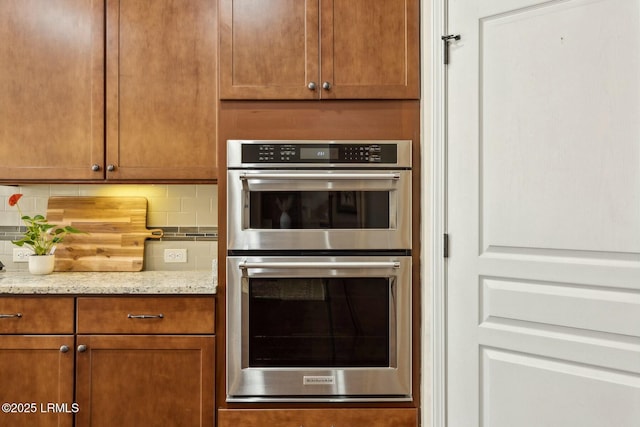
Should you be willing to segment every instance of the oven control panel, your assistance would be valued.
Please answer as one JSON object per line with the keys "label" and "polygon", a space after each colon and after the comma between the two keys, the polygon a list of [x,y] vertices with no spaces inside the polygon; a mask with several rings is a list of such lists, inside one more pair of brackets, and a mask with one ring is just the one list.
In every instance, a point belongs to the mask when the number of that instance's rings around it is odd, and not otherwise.
{"label": "oven control panel", "polygon": [[318,163],[322,164],[331,163],[364,164],[395,164],[397,160],[397,145],[392,143],[388,144],[296,144],[281,144],[265,143],[263,144],[250,144],[242,145],[242,163],[278,164],[297,163]]}

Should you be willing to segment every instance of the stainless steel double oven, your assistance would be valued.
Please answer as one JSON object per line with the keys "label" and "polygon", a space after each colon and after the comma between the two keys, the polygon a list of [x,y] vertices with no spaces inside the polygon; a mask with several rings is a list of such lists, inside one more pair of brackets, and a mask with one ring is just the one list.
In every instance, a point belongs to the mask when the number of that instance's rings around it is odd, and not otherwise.
{"label": "stainless steel double oven", "polygon": [[308,141],[230,140],[227,144],[228,163],[227,190],[228,221],[227,260],[227,402],[411,400],[411,141]]}

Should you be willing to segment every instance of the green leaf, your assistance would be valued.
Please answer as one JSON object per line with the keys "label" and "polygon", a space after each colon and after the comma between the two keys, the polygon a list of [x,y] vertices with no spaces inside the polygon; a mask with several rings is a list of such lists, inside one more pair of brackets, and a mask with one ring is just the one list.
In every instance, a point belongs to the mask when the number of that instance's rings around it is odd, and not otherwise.
{"label": "green leaf", "polygon": [[66,232],[73,233],[79,233],[88,234],[88,233],[78,229],[71,226],[65,226],[64,228]]}

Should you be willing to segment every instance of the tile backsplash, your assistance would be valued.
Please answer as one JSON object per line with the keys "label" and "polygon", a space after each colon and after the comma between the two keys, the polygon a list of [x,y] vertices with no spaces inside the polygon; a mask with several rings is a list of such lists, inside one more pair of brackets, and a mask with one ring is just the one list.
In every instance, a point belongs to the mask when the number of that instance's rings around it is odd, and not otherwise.
{"label": "tile backsplash", "polygon": [[[12,263],[13,245],[10,240],[16,239],[18,226],[23,225],[16,208],[8,206],[8,197],[15,193],[23,193],[20,206],[25,215],[46,214],[48,200],[49,196],[140,196],[148,199],[147,228],[163,228],[164,238],[157,240],[147,240],[145,244],[145,261],[144,270],[211,270],[212,262],[217,256],[217,238],[218,220],[217,216],[218,194],[216,185],[148,185],[126,184],[80,184],[76,185],[62,184],[45,185],[0,186],[0,259],[8,270],[27,270],[27,263]],[[164,263],[164,249],[187,249],[187,263]]]}

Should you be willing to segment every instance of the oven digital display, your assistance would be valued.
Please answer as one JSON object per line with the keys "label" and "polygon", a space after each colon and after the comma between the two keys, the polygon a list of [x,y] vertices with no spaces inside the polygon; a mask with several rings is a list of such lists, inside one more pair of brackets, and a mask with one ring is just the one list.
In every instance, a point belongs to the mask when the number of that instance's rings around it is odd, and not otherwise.
{"label": "oven digital display", "polygon": [[339,159],[339,148],[323,147],[301,147],[299,153],[300,151],[300,160],[335,160]]}
{"label": "oven digital display", "polygon": [[241,150],[241,163],[246,164],[296,164],[294,163],[325,165],[329,163],[352,164],[393,164],[397,162],[397,144],[392,143],[380,144],[371,143],[329,144],[303,144],[289,143],[283,144],[267,143],[259,144],[243,144]]}

